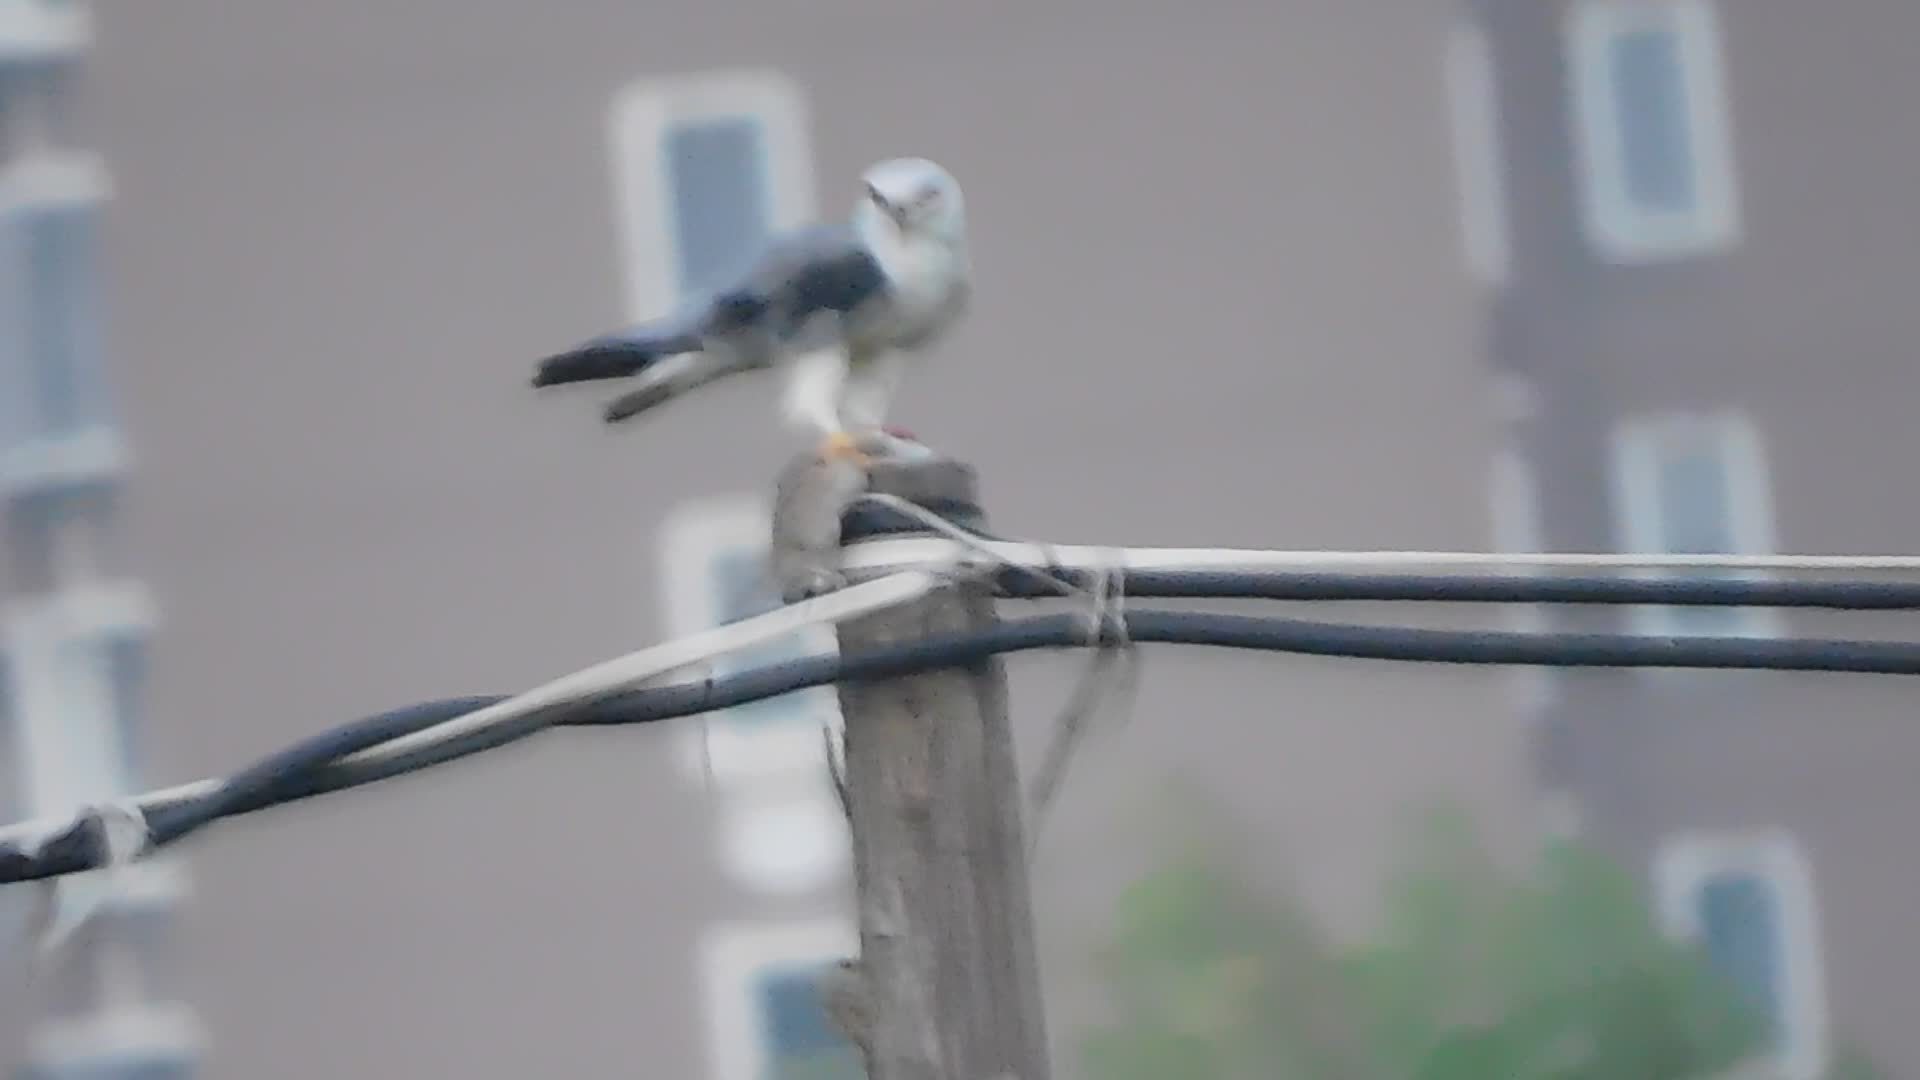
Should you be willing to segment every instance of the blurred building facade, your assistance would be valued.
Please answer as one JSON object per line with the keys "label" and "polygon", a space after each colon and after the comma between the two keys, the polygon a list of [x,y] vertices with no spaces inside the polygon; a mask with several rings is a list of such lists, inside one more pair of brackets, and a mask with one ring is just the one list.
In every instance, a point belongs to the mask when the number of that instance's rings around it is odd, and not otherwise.
{"label": "blurred building facade", "polygon": [[[1489,0],[1475,4],[1475,40],[1498,121],[1488,145],[1499,181],[1491,362],[1520,392],[1508,429],[1511,519],[1527,521],[1532,542],[1563,550],[1768,553],[1906,551],[1920,544],[1920,515],[1897,499],[1891,470],[1912,437],[1903,412],[1920,388],[1911,356],[1920,316],[1906,295],[1920,247],[1905,201],[1920,171],[1920,135],[1901,120],[1917,87],[1904,44],[1920,34],[1920,8],[1893,0],[1856,0],[1814,8],[1784,0],[1541,3]],[[1920,1069],[1920,1038],[1907,1018],[1920,951],[1908,914],[1920,898],[1920,875],[1880,846],[1920,814],[1920,794],[1905,774],[1920,742],[1900,681],[1784,675],[1648,672],[1629,678],[1569,674],[1536,681],[1543,736],[1542,783],[1565,794],[1588,832],[1646,871],[1649,896],[1672,931],[1695,937],[1774,1020],[1778,1076],[1816,1077],[1846,1048],[1863,1049],[1898,1076]],[[1797,613],[1644,609],[1584,625],[1659,634],[1873,636],[1891,625]]]}
{"label": "blurred building facade", "polygon": [[[757,572],[765,487],[793,443],[771,425],[773,386],[722,387],[624,432],[598,425],[595,392],[533,395],[529,361],[557,345],[663,310],[779,226],[842,209],[862,164],[898,152],[937,157],[966,185],[982,286],[973,319],[904,390],[898,419],[978,467],[997,528],[1061,540],[1302,547],[1892,549],[1917,530],[1862,484],[1832,483],[1836,445],[1885,455],[1857,408],[1897,408],[1904,315],[1884,274],[1908,248],[1880,215],[1911,168],[1894,133],[1865,148],[1838,122],[1897,102],[1898,0],[1847,0],[1865,29],[1775,0],[1388,5],[1196,3],[1160,9],[1065,0],[1015,14],[988,6],[571,3],[536,12],[496,0],[425,0],[378,11],[277,0],[106,0],[98,15],[96,138],[111,151],[115,437],[53,485],[95,537],[59,564],[140,572],[168,613],[152,645],[139,745],[154,781],[219,773],[325,725],[412,699],[509,688],[771,603]],[[196,898],[180,911],[183,988],[210,1032],[199,1076],[646,1073],[746,1080],[838,1046],[819,1028],[805,973],[850,948],[843,840],[817,758],[834,699],[816,693],[662,731],[565,734],[427,775],[220,827],[192,849]],[[1907,974],[1896,915],[1920,890],[1858,839],[1902,815],[1896,691],[1868,680],[1515,675],[1156,652],[1128,727],[1096,740],[1046,833],[1036,883],[1059,1056],[1090,1007],[1081,959],[1114,894],[1149,858],[1156,781],[1184,774],[1258,825],[1259,863],[1295,880],[1343,930],[1360,932],[1401,813],[1428,795],[1453,796],[1510,840],[1531,830],[1541,783],[1566,815],[1644,866],[1667,918],[1779,1007],[1783,1061],[1804,1076],[1842,1028],[1895,1068],[1920,1058],[1896,1017]],[[1058,659],[1012,665],[1024,746],[1033,746],[1076,672]],[[33,596],[38,534],[20,532],[9,495],[9,595]],[[7,778],[34,776],[16,692]],[[1656,611],[1643,626],[1697,632]]]}
{"label": "blurred building facade", "polygon": [[[119,366],[115,389],[139,479],[123,491],[125,544],[168,618],[153,643],[144,740],[156,782],[221,772],[320,727],[408,700],[515,686],[768,602],[755,577],[761,498],[794,440],[772,425],[773,385],[725,387],[627,431],[600,426],[593,391],[536,396],[525,386],[532,359],[557,345],[663,308],[772,228],[850,206],[858,169],[882,155],[927,153],[960,175],[975,219],[980,311],[902,395],[899,420],[979,468],[996,525],[1033,536],[1153,543],[1483,547],[1491,413],[1482,375],[1484,290],[1463,270],[1446,107],[1435,94],[1449,13],[1206,5],[1179,13],[1069,2],[1018,16],[963,6],[556,4],[436,0],[384,8],[185,1],[101,5],[94,63],[98,127],[116,173],[108,261]],[[220,826],[190,848],[195,898],[181,910],[185,992],[208,1030],[203,1076],[658,1074],[744,1079],[831,1047],[804,974],[849,946],[843,841],[816,762],[832,698],[816,695],[661,731],[570,734],[364,792]],[[1257,824],[1263,868],[1295,878],[1344,931],[1361,931],[1403,814],[1427,796],[1456,796],[1497,834],[1524,832],[1533,800],[1525,737],[1498,672],[1429,672],[1198,653],[1151,657],[1133,722],[1095,741],[1044,836],[1039,902],[1061,1057],[1089,1008],[1085,954],[1114,894],[1153,858],[1159,781],[1184,774]],[[1079,671],[1057,659],[1013,664],[1023,741],[1034,746]],[[1392,59],[1365,72],[1341,59],[1364,52]],[[1269,112],[1240,138],[1215,128]]]}
{"label": "blurred building facade", "polygon": [[[155,615],[147,589],[129,566],[120,511],[130,476],[106,329],[101,240],[110,182],[89,123],[86,93],[93,20],[85,4],[16,0],[0,6],[0,568],[0,811],[9,819],[61,812],[141,788],[146,658]],[[36,889],[15,889],[0,897],[0,920],[8,939],[7,975],[0,982],[0,1038],[20,1050],[4,1062],[13,1076],[190,1076],[197,1056],[197,1028],[170,981],[169,930],[186,879],[177,864],[162,860],[137,867],[108,894],[100,881],[77,879],[54,912]],[[58,948],[42,960],[30,961],[34,927],[59,934]]]}

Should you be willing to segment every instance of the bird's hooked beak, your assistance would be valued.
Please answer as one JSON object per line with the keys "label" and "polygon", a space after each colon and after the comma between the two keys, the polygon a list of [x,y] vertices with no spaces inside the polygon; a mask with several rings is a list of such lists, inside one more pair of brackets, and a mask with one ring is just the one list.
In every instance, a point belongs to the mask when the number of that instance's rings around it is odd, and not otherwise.
{"label": "bird's hooked beak", "polygon": [[866,186],[867,195],[874,205],[894,223],[896,227],[904,230],[908,224],[909,208],[893,203],[869,182]]}

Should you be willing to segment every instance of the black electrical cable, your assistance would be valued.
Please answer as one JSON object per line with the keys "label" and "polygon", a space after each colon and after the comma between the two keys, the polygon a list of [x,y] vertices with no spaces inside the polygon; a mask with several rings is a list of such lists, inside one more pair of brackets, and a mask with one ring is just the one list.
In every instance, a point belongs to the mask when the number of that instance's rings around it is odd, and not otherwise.
{"label": "black electrical cable", "polygon": [[[586,706],[566,706],[461,735],[384,760],[348,763],[339,758],[500,700],[496,697],[473,697],[409,706],[319,735],[247,769],[214,793],[151,809],[149,820],[156,844],[174,842],[212,821],[420,770],[524,738],[553,723],[594,726],[650,722],[735,706],[793,691],[842,681],[884,678],[974,663],[1002,653],[1090,645],[1085,617],[1065,614],[1010,620],[982,630],[909,642],[852,655],[810,657],[711,679],[632,691]],[[1464,664],[1518,664],[1585,667],[1656,667],[1920,674],[1920,643],[1841,640],[1641,637],[1606,634],[1537,634],[1345,625],[1277,617],[1137,610],[1121,614],[1130,641],[1187,644],[1328,656]],[[35,851],[0,843],[0,883],[41,878],[96,867],[104,849],[99,818],[90,814]]]}
{"label": "black electrical cable", "polygon": [[[924,522],[893,507],[871,501],[854,503],[842,513],[840,542],[844,544],[887,536],[913,536],[924,539],[928,528]],[[985,515],[977,505],[964,501],[928,498],[915,499],[915,505],[939,517],[948,523],[984,541],[1001,541],[1005,539],[985,531]]]}
{"label": "black electrical cable", "polygon": [[[1467,603],[1728,606],[1856,610],[1920,610],[1920,582],[1743,579],[1695,577],[1680,578],[1425,575],[1298,571],[1238,571],[1170,569],[1130,569],[1120,572],[1120,584],[1128,597],[1310,601],[1398,601]],[[1031,571],[1009,567],[997,573],[996,588],[1001,595],[1016,598],[1040,598],[1060,595]],[[1040,572],[1084,588],[1093,586],[1096,571],[1055,566]]]}

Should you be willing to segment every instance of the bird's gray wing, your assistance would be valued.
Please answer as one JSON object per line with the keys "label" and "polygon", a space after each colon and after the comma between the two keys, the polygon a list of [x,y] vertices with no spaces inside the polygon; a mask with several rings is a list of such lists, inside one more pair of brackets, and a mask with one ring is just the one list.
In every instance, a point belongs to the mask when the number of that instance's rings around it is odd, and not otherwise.
{"label": "bird's gray wing", "polygon": [[747,330],[765,334],[775,343],[805,350],[840,338],[842,318],[887,293],[887,279],[879,264],[849,225],[814,225],[778,235],[737,284],[714,295],[709,308],[708,333],[724,337]]}
{"label": "bird's gray wing", "polygon": [[788,350],[809,351],[845,339],[845,316],[885,295],[888,281],[876,260],[847,225],[816,225],[777,235],[742,276],[693,307],[694,317],[675,316],[593,341],[543,363],[536,385],[639,374],[636,385],[605,407],[608,422],[619,422],[718,379],[771,365]]}
{"label": "bird's gray wing", "polygon": [[845,339],[844,317],[885,295],[888,281],[876,260],[848,226],[817,225],[778,235],[734,285],[716,291],[706,302],[698,333],[702,348],[649,365],[633,388],[609,404],[604,414],[609,422],[621,421],[718,379],[772,365],[789,351],[810,351]]}

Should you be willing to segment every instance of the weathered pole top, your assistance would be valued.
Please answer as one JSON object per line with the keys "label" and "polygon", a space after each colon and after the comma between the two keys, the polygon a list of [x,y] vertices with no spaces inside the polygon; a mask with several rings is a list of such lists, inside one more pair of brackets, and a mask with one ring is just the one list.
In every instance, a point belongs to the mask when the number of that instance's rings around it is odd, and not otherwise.
{"label": "weathered pole top", "polygon": [[774,496],[770,545],[772,569],[783,598],[789,603],[845,585],[839,566],[839,549],[843,544],[877,536],[929,533],[926,524],[887,506],[858,500],[866,492],[886,494],[911,502],[965,529],[985,529],[985,518],[979,507],[976,471],[970,465],[936,454],[916,442],[909,449],[875,457],[866,467],[841,459],[826,460],[812,453],[797,454],[780,473]]}
{"label": "weathered pole top", "polygon": [[[911,459],[878,459],[868,468],[864,491],[890,495],[915,504],[965,529],[984,529],[985,516],[979,505],[977,474],[973,467],[950,457],[930,456]],[[844,544],[881,535],[930,532],[925,524],[886,506],[849,500],[850,504],[842,511],[840,541]]]}
{"label": "weathered pole top", "polygon": [[977,472],[972,466],[948,457],[933,455],[924,457],[876,459],[869,468],[867,487],[871,491],[888,493],[919,504],[960,502],[971,503],[977,501]]}

